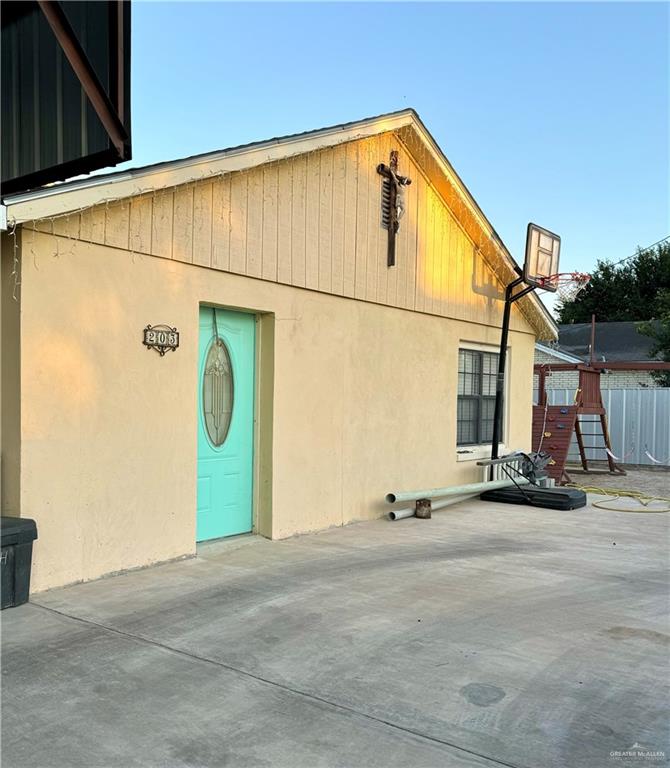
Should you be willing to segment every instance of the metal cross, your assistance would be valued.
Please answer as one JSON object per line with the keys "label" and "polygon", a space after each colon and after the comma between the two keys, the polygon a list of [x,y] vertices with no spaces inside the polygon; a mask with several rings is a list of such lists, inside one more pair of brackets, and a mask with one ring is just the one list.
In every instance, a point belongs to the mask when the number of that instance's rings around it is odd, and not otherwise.
{"label": "metal cross", "polygon": [[382,223],[388,230],[387,266],[395,266],[395,251],[396,237],[399,227],[399,221],[404,213],[404,187],[412,183],[410,178],[397,174],[398,164],[398,153],[395,149],[390,152],[390,161],[388,166],[382,163],[377,166],[377,172],[384,177],[382,196]]}

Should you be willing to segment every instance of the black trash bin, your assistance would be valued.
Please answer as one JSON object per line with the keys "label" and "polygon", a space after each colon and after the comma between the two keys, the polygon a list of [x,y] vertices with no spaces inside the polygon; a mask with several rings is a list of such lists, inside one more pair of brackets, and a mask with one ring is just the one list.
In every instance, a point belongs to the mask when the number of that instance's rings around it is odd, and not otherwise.
{"label": "black trash bin", "polygon": [[16,606],[27,602],[29,598],[32,554],[33,542],[37,537],[36,523],[33,519],[1,516],[0,520],[1,534],[1,555],[0,559],[1,581],[1,609]]}

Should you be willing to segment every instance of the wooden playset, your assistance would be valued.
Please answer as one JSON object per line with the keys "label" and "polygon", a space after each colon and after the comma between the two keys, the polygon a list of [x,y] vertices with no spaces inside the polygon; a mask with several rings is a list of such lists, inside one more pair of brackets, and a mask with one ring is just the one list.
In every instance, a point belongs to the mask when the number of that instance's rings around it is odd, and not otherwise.
{"label": "wooden playset", "polygon": [[[670,363],[658,362],[593,362],[587,363],[536,364],[533,369],[538,376],[538,403],[533,408],[532,439],[533,450],[546,452],[552,456],[547,469],[549,476],[554,479],[557,485],[573,482],[566,468],[570,445],[574,434],[578,445],[582,472],[595,472],[589,465],[584,440],[585,436],[602,438],[602,445],[588,445],[588,450],[602,450],[608,466],[607,473],[623,475],[627,473],[616,463],[611,445],[606,412],[602,398],[600,378],[603,370],[670,370]],[[579,379],[573,405],[548,405],[546,387],[547,377],[557,371],[578,371]],[[584,421],[583,416],[593,417]]]}

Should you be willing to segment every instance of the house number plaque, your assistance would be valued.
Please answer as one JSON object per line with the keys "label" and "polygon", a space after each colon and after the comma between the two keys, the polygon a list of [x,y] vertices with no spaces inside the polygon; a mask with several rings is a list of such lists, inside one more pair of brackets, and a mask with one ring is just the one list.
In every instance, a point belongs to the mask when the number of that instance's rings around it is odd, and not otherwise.
{"label": "house number plaque", "polygon": [[166,352],[170,350],[175,351],[179,345],[179,333],[176,328],[161,324],[153,326],[149,325],[143,330],[143,343],[148,349],[152,348],[159,352],[160,356],[164,356]]}

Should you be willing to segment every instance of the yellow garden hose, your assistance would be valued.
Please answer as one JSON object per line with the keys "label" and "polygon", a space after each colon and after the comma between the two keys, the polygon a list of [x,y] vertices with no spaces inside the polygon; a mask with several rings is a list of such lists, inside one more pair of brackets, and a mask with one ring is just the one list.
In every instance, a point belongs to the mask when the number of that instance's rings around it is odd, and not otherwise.
{"label": "yellow garden hose", "polygon": [[[591,506],[601,509],[623,512],[640,513],[640,512],[653,513],[661,513],[670,512],[670,498],[654,496],[638,491],[626,489],[605,489],[596,487],[582,486],[572,483],[567,486],[585,491],[583,492],[609,497],[604,500],[599,502],[593,501]],[[634,508],[630,507],[611,506],[607,504],[622,498],[630,498],[634,499],[638,502],[638,506]],[[654,502],[663,502],[667,505],[663,508],[648,508]]]}

